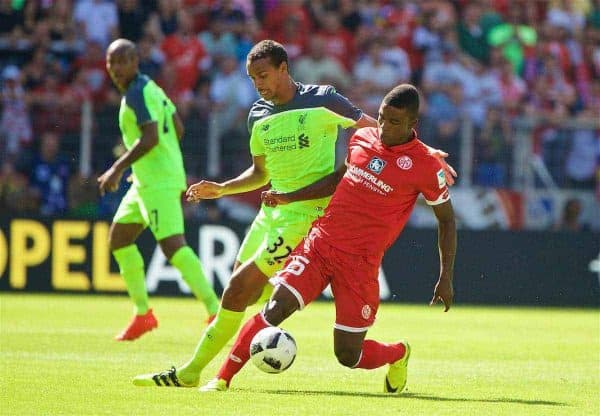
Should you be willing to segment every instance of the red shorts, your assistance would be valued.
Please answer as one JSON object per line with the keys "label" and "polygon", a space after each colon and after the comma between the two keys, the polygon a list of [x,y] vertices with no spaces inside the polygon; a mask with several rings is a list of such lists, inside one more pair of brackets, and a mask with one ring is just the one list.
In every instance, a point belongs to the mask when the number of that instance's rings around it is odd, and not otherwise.
{"label": "red shorts", "polygon": [[341,251],[327,244],[312,230],[290,255],[284,268],[272,279],[274,284],[281,284],[290,290],[296,297],[300,305],[300,310],[318,297],[330,283],[336,306],[336,317],[335,328],[349,332],[365,332],[374,322],[379,303],[379,284],[378,280],[379,260],[358,256]]}

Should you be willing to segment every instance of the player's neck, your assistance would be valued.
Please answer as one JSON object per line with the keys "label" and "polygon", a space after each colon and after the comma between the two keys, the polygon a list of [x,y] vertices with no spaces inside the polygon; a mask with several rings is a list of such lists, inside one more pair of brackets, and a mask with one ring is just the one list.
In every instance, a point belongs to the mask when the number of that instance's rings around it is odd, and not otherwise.
{"label": "player's neck", "polygon": [[129,87],[134,80],[138,77],[139,73],[139,71],[135,73],[131,79],[127,81],[123,87],[118,86],[117,88],[121,91],[120,92],[124,94],[129,88]]}
{"label": "player's neck", "polygon": [[285,104],[293,99],[296,93],[298,87],[292,78],[288,76],[288,81],[284,89],[281,94],[273,98],[272,102],[276,105],[281,105]]}
{"label": "player's neck", "polygon": [[386,147],[390,147],[402,145],[407,143],[411,141],[417,137],[415,131],[411,129],[407,134],[400,137],[399,136],[393,137],[386,137],[380,136],[381,141]]}

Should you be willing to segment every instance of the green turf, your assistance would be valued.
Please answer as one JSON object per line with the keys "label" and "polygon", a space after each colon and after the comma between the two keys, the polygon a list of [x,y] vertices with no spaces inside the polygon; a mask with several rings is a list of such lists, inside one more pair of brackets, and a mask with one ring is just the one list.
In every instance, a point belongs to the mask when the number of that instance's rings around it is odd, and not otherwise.
{"label": "green turf", "polygon": [[[112,338],[125,324],[132,309],[127,298],[118,296],[18,295],[2,293],[0,297],[0,366],[0,414],[5,415],[57,415],[61,414],[112,415],[391,415],[600,415],[600,335],[598,310],[456,307],[444,315],[439,307],[383,305],[369,337],[392,342],[404,336],[412,345],[407,392],[398,397],[381,394],[385,369],[370,371],[346,369],[337,364],[332,351],[333,303],[317,303],[294,316],[284,325],[297,339],[299,354],[293,366],[281,375],[264,374],[249,364],[234,381],[233,388],[227,393],[200,394],[196,389],[140,388],[130,384],[134,375],[183,363],[193,351],[205,318],[202,306],[191,299],[153,298],[152,303],[160,324],[159,329],[132,343],[117,343]],[[203,373],[202,382],[213,376],[225,352]]]}

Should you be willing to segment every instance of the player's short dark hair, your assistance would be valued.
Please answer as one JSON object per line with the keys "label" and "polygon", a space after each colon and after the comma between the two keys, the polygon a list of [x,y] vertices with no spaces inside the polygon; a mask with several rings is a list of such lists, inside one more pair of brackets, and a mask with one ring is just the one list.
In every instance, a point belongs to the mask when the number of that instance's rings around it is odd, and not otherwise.
{"label": "player's short dark hair", "polygon": [[397,108],[406,109],[415,116],[418,116],[420,103],[419,91],[416,87],[410,84],[400,84],[387,93],[383,100],[383,103]]}
{"label": "player's short dark hair", "polygon": [[287,52],[281,43],[271,40],[262,40],[253,46],[247,56],[247,63],[249,64],[259,59],[268,58],[273,66],[279,67],[283,61],[289,66]]}

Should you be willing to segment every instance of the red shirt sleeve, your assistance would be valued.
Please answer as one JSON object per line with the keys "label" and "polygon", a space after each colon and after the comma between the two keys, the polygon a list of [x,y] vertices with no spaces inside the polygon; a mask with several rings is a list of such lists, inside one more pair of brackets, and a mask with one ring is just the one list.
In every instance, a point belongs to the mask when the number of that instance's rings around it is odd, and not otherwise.
{"label": "red shirt sleeve", "polygon": [[424,173],[423,178],[422,187],[420,191],[423,195],[428,205],[438,205],[449,200],[450,198],[448,187],[446,181],[444,172],[438,161],[432,158],[431,162],[427,167]]}

